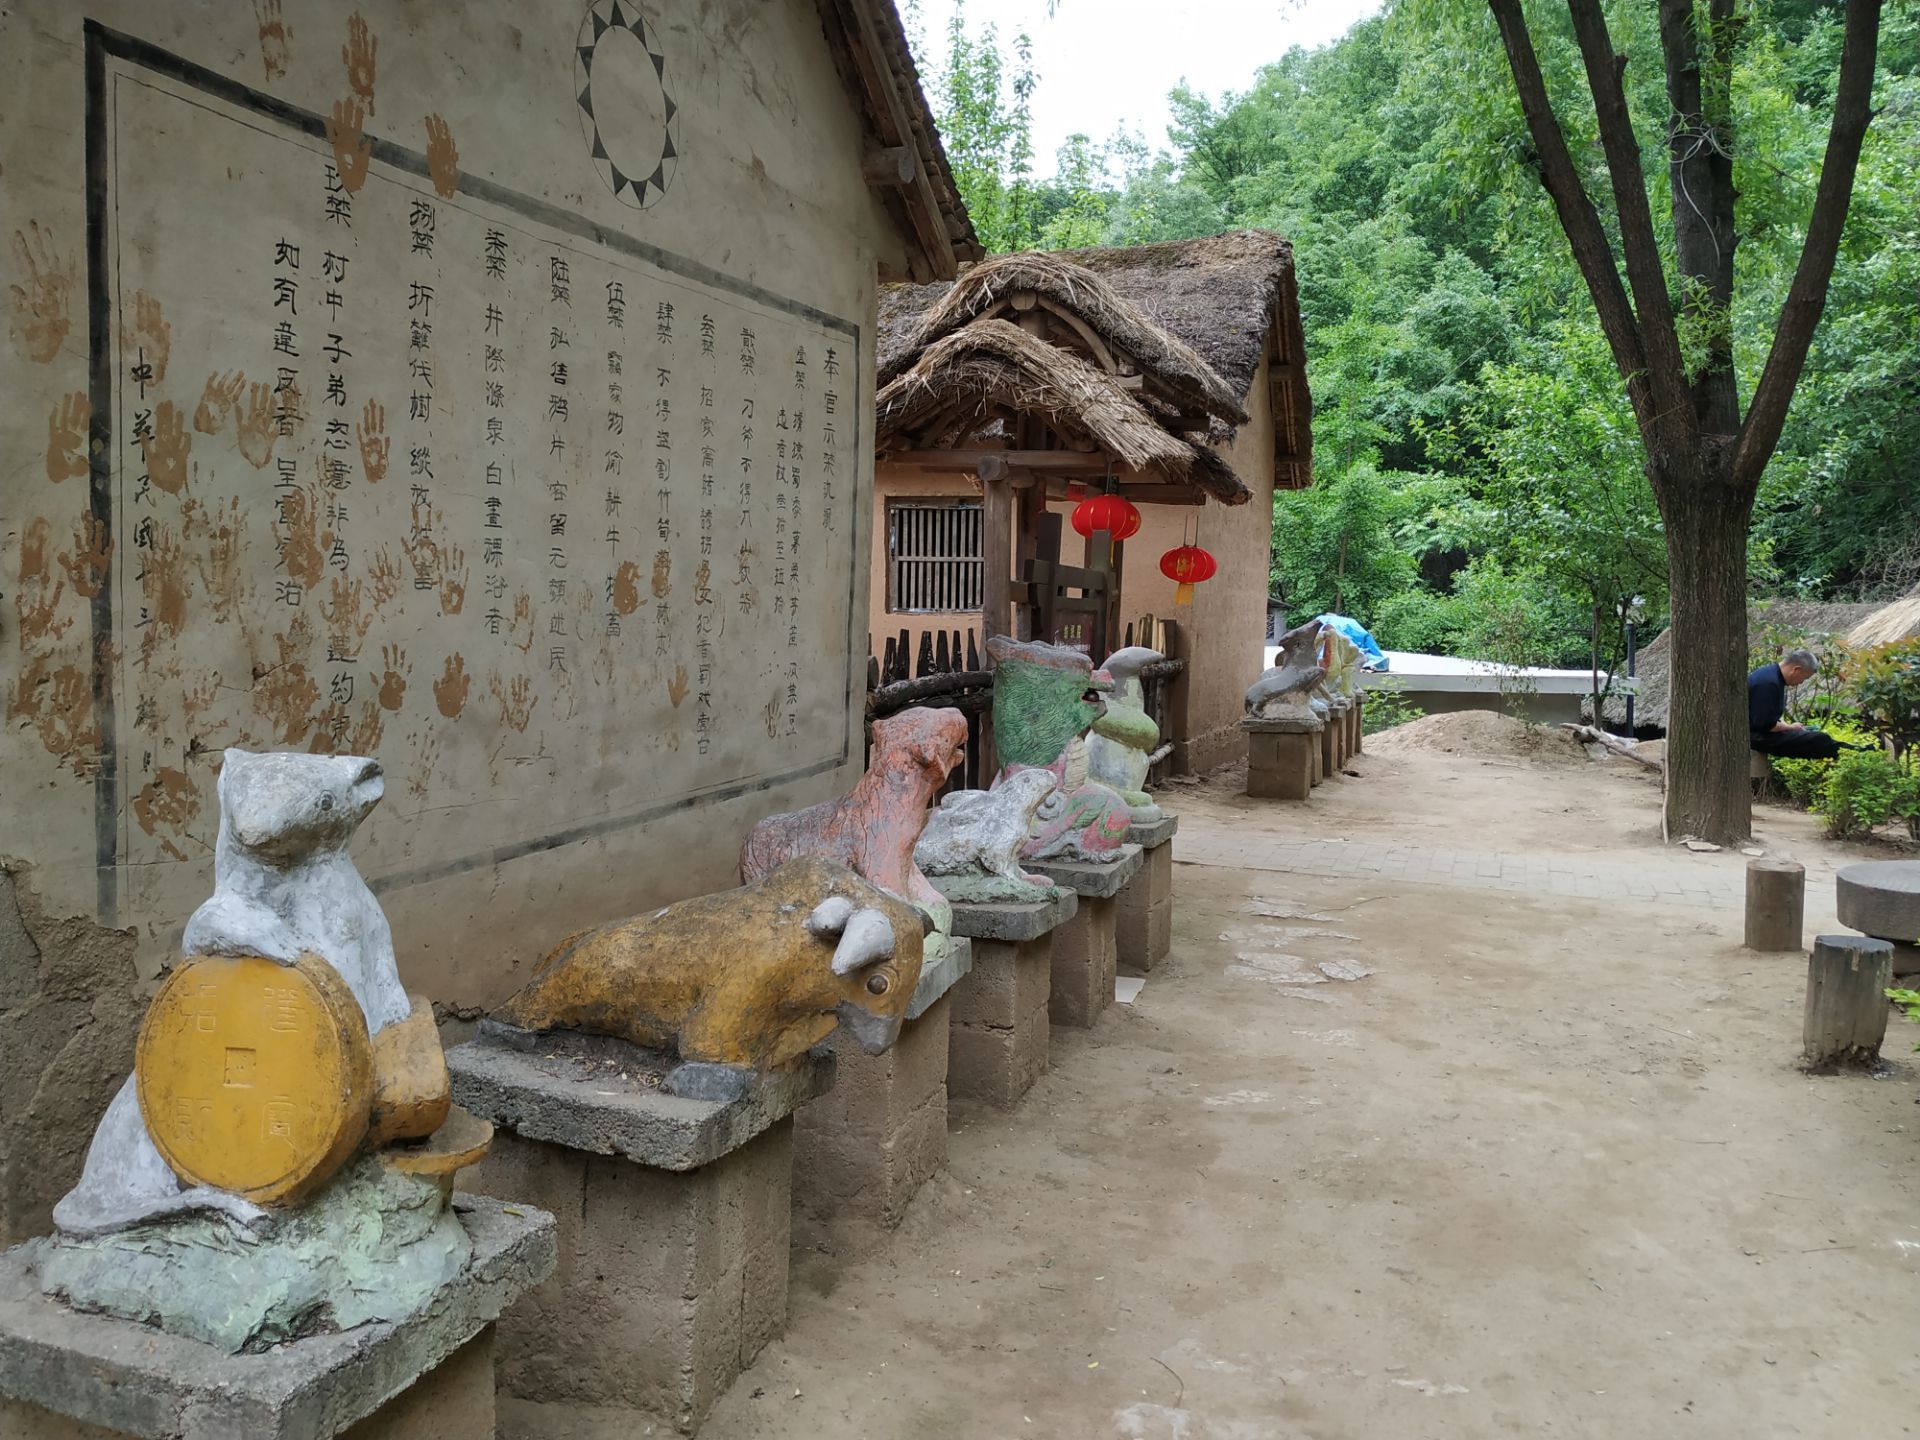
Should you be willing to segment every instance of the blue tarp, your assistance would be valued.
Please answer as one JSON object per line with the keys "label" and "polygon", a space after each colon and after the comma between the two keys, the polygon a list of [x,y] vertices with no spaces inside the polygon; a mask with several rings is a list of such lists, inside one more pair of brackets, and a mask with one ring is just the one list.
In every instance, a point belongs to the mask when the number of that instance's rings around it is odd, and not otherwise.
{"label": "blue tarp", "polygon": [[1370,632],[1357,621],[1349,617],[1335,614],[1323,614],[1317,617],[1322,624],[1335,630],[1361,650],[1364,665],[1379,671],[1386,671],[1390,667],[1387,658]]}

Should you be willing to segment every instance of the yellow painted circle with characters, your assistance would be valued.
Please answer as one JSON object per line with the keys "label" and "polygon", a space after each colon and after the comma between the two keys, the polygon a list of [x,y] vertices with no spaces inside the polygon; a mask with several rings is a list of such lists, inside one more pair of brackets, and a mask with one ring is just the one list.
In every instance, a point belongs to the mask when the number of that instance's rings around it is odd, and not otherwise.
{"label": "yellow painted circle with characters", "polygon": [[146,1128],[161,1156],[185,1183],[216,1187],[261,1204],[292,1203],[312,1192],[344,1163],[366,1134],[373,1091],[372,1053],[363,1012],[342,977],[321,959],[306,955],[291,967],[260,957],[190,957],[168,974],[142,1025],[136,1054],[136,1088]]}

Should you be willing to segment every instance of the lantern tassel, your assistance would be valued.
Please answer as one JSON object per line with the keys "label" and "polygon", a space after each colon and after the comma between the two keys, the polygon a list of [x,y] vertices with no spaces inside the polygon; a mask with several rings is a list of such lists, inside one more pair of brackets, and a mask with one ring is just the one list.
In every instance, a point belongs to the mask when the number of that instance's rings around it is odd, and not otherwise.
{"label": "lantern tassel", "polygon": [[1195,588],[1192,583],[1182,582],[1177,585],[1174,603],[1178,606],[1184,606],[1191,603]]}

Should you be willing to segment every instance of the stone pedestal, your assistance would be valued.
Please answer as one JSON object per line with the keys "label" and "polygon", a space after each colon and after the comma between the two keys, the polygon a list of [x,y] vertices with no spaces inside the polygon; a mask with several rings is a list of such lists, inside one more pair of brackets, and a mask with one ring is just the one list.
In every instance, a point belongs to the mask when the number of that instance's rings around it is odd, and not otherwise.
{"label": "stone pedestal", "polygon": [[1150,825],[1131,825],[1127,840],[1142,847],[1143,865],[1119,892],[1116,917],[1116,954],[1119,965],[1141,972],[1149,971],[1170,952],[1173,905],[1173,862],[1172,841],[1178,829],[1178,817],[1169,814]]}
{"label": "stone pedestal", "polygon": [[1352,743],[1353,754],[1364,754],[1364,693],[1356,692],[1351,715]]}
{"label": "stone pedestal", "polygon": [[1054,931],[1076,914],[1079,901],[1074,892],[1060,889],[1047,901],[1027,903],[953,903],[955,934],[971,937],[973,968],[952,990],[947,1087],[950,1096],[979,1100],[1007,1109],[1018,1101],[1048,1065],[1049,1009]]}
{"label": "stone pedestal", "polygon": [[1314,784],[1321,726],[1317,720],[1268,720],[1249,717],[1240,722],[1249,739],[1249,761],[1247,793],[1250,797],[1306,801]]}
{"label": "stone pedestal", "polygon": [[36,1248],[31,1242],[0,1257],[0,1440],[332,1440],[470,1440],[495,1434],[495,1320],[525,1292],[555,1270],[555,1218],[528,1205],[461,1195],[455,1206],[474,1243],[473,1260],[430,1304],[398,1323],[375,1323],[292,1343],[259,1355],[227,1355],[207,1345],[127,1321],[81,1314],[41,1295],[31,1269]]}
{"label": "stone pedestal", "polygon": [[794,1202],[797,1212],[821,1224],[844,1218],[890,1228],[898,1224],[915,1193],[946,1160],[949,1042],[952,990],[973,968],[973,941],[955,936],[940,963],[923,971],[898,1041],[885,1054],[870,1057],[838,1031],[828,1042],[837,1062],[834,1089],[799,1109],[794,1119]]}
{"label": "stone pedestal", "polygon": [[1339,745],[1340,718],[1337,712],[1331,712],[1323,725],[1319,736],[1318,765],[1318,779],[1328,779],[1338,774],[1340,764]]}
{"label": "stone pedestal", "polygon": [[499,1329],[499,1433],[503,1440],[594,1440],[643,1433],[650,1424],[691,1433],[731,1382],[785,1326],[787,1293],[794,1109],[833,1086],[834,1058],[818,1050],[797,1068],[763,1076],[739,1100],[701,1101],[666,1095],[657,1088],[662,1058],[616,1040],[550,1036],[526,1051],[485,1036],[447,1054],[456,1100],[499,1127],[492,1153],[464,1182],[487,1193],[525,1196],[553,1210],[558,1223],[559,1266],[552,1279],[531,1293]]}
{"label": "stone pedestal", "polygon": [[1049,994],[1049,1018],[1053,1024],[1083,1028],[1092,1027],[1113,1003],[1117,968],[1116,935],[1119,892],[1141,867],[1145,856],[1137,845],[1127,844],[1115,861],[1103,864],[1043,861],[1027,863],[1026,869],[1078,894],[1080,902],[1073,916],[1055,932]]}

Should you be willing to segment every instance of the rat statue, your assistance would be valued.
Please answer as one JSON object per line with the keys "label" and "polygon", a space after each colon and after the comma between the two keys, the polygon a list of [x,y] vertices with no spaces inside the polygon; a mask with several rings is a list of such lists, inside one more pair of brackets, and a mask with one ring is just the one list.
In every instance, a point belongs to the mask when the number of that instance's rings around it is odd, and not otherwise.
{"label": "rat statue", "polygon": [[1018,864],[1020,851],[1029,838],[1036,813],[1057,791],[1058,780],[1049,768],[1030,768],[1013,772],[991,791],[963,790],[947,794],[929,817],[915,850],[915,861],[949,900],[1025,902],[1049,898],[1053,888],[1049,880],[1026,873]]}
{"label": "rat statue", "polygon": [[725,1099],[745,1091],[757,1072],[790,1064],[842,1024],[868,1054],[882,1054],[896,1040],[922,969],[922,943],[929,930],[928,915],[823,854],[795,857],[744,887],[694,898],[567,937],[537,965],[533,979],[483,1023],[484,1031],[516,1044],[516,1033],[564,1031],[609,1036],[678,1057],[682,1064],[666,1076],[664,1089],[693,1098]]}
{"label": "rat statue", "polygon": [[1086,735],[1107,713],[1106,695],[1114,687],[1111,675],[1093,669],[1087,654],[1065,647],[993,636],[986,645],[995,661],[993,707],[995,744],[1005,765],[994,783],[995,789],[1022,768],[1050,769],[1059,781],[1059,791],[1042,802],[1021,855],[1025,860],[1062,859],[1100,863],[1118,860],[1132,819],[1125,800],[1113,789],[1089,780]]}
{"label": "rat statue", "polygon": [[1163,813],[1144,788],[1152,756],[1160,737],[1157,724],[1146,715],[1141,670],[1166,658],[1148,647],[1130,646],[1110,654],[1103,667],[1115,682],[1104,713],[1087,740],[1089,769],[1093,779],[1117,791],[1128,804],[1133,822],[1149,824],[1160,819]]}
{"label": "rat statue", "polygon": [[1312,720],[1315,716],[1308,698],[1327,674],[1316,658],[1323,626],[1316,618],[1290,630],[1281,637],[1277,665],[1265,671],[1246,693],[1245,706],[1248,718],[1260,720]]}
{"label": "rat statue", "polygon": [[[254,955],[291,965],[303,954],[319,955],[345,982],[363,1011],[369,1036],[408,1017],[411,1004],[399,980],[389,923],[346,851],[347,842],[384,793],[379,764],[361,757],[265,754],[227,749],[218,780],[221,820],[216,844],[214,894],[193,913],[182,936],[186,955]],[[89,1149],[80,1183],[54,1207],[55,1224],[71,1235],[101,1234],[164,1214],[197,1209],[217,1210],[244,1224],[260,1221],[262,1209],[228,1192],[183,1184],[156,1151],[141,1114],[132,1075],[108,1107]]]}
{"label": "rat statue", "polygon": [[492,1128],[452,1108],[432,1008],[402,989],[389,924],[346,850],[353,833],[384,793],[380,766],[366,757],[253,753],[229,748],[221,761],[214,892],[184,927],[185,958],[168,973],[142,1027],[134,1073],[114,1098],[90,1145],[79,1184],[55,1206],[56,1236],[33,1244],[41,1288],[81,1309],[126,1316],[231,1352],[412,1313],[469,1263],[472,1242],[449,1204],[454,1174],[486,1150]]}

